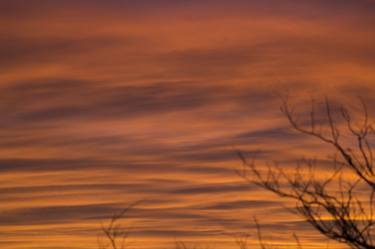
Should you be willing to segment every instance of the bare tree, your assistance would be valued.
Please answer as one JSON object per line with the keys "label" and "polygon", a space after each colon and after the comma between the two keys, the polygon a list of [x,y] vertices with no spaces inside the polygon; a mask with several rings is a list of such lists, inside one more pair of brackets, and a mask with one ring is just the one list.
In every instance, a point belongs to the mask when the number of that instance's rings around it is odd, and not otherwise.
{"label": "bare tree", "polygon": [[175,249],[211,249],[215,248],[208,245],[201,245],[194,243],[187,243],[183,241],[176,241],[175,244]]}
{"label": "bare tree", "polygon": [[120,222],[125,218],[128,213],[134,206],[139,204],[140,202],[135,203],[131,204],[122,210],[117,214],[113,215],[107,225],[102,225],[101,229],[105,238],[104,241],[98,237],[98,241],[99,249],[124,249],[128,247],[126,243],[127,243],[127,239],[130,231],[130,226],[125,226]]}
{"label": "bare tree", "polygon": [[[281,110],[293,129],[300,133],[316,138],[324,144],[330,145],[334,152],[329,158],[331,173],[326,179],[316,176],[317,166],[321,166],[322,161],[309,159],[302,160],[291,174],[276,164],[269,164],[266,170],[256,166],[255,159],[248,160],[244,153],[238,153],[245,167],[240,173],[245,179],[254,183],[264,189],[272,192],[281,197],[296,200],[296,205],[295,211],[300,215],[319,232],[329,239],[344,243],[350,248],[361,249],[375,249],[375,242],[373,206],[374,202],[375,182],[373,149],[371,143],[375,133],[369,117],[366,105],[362,101],[360,118],[343,105],[338,108],[332,108],[332,104],[326,99],[323,105],[323,111],[317,113],[316,109],[317,105],[313,101],[310,110],[303,120],[290,106],[288,100],[284,98]],[[351,177],[347,177],[349,172]]]}
{"label": "bare tree", "polygon": [[250,236],[249,234],[245,233],[246,234],[242,234],[234,236],[235,243],[236,243],[239,249],[247,249],[249,248],[248,241],[248,240]]}

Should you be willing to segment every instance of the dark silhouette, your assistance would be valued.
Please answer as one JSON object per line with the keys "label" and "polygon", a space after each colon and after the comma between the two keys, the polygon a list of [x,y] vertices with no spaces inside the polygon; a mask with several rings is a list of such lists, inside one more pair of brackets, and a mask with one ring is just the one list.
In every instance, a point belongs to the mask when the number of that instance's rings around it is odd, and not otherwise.
{"label": "dark silhouette", "polygon": [[[306,159],[297,164],[295,171],[291,174],[280,168],[276,163],[269,165],[265,171],[256,166],[255,159],[248,160],[243,153],[238,153],[245,167],[240,173],[246,180],[254,183],[264,189],[272,192],[283,198],[290,198],[296,201],[296,211],[314,228],[329,239],[344,243],[350,248],[361,249],[375,249],[375,237],[374,228],[375,222],[373,211],[375,185],[374,160],[371,142],[374,137],[375,132],[369,117],[366,106],[362,100],[362,112],[360,118],[356,117],[345,107],[333,108],[330,102],[326,99],[323,106],[324,111],[316,112],[317,105],[313,102],[307,119],[301,119],[289,104],[288,99],[283,99],[281,110],[286,117],[293,129],[305,135],[317,138],[324,144],[330,145],[334,150],[333,156],[329,159],[330,166],[326,166],[326,162],[316,160]],[[316,177],[317,166],[324,166],[331,171],[329,176],[323,180]],[[266,248],[265,244],[261,240],[261,247]],[[298,247],[301,247],[296,236]]]}
{"label": "dark silhouette", "polygon": [[131,204],[125,208],[119,213],[112,216],[107,225],[102,225],[101,229],[105,238],[103,239],[98,238],[98,243],[99,249],[124,249],[128,247],[126,243],[127,243],[127,239],[129,235],[130,230],[130,226],[122,226],[124,225],[120,222],[125,219],[127,214],[132,208],[141,202],[136,202]]}

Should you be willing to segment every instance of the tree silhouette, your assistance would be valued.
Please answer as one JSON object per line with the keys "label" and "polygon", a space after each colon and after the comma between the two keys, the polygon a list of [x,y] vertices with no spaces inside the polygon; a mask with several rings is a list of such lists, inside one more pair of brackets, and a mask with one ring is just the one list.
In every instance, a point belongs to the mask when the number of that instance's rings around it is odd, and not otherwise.
{"label": "tree silhouette", "polygon": [[316,176],[317,166],[322,166],[323,162],[311,159],[305,159],[300,162],[292,173],[280,168],[277,164],[269,164],[266,170],[257,167],[255,158],[249,159],[242,153],[238,153],[243,162],[244,168],[240,173],[247,181],[252,182],[264,189],[272,192],[283,198],[288,198],[296,201],[295,210],[314,228],[329,239],[344,243],[350,248],[361,249],[375,249],[374,234],[375,221],[373,211],[375,186],[374,161],[372,143],[375,134],[365,103],[361,100],[361,111],[360,118],[343,105],[334,109],[327,98],[324,102],[322,111],[316,112],[317,106],[313,101],[310,110],[304,119],[291,108],[288,99],[283,99],[281,110],[294,130],[305,135],[316,138],[323,143],[331,146],[335,152],[329,158],[331,174],[324,179]]}
{"label": "tree silhouette", "polygon": [[124,226],[121,221],[125,219],[127,215],[130,210],[142,201],[132,203],[118,213],[112,216],[107,225],[102,225],[101,229],[104,236],[103,240],[100,236],[98,239],[98,245],[99,249],[123,249],[127,248],[127,241],[130,231],[130,226]]}

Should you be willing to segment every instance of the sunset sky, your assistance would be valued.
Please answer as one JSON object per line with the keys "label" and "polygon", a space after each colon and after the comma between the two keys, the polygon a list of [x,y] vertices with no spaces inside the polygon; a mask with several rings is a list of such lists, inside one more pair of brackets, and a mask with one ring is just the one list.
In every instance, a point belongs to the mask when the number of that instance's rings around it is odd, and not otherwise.
{"label": "sunset sky", "polygon": [[[330,152],[316,140],[308,139],[292,130],[280,110],[280,94],[289,93],[292,102],[303,108],[313,98],[329,97],[333,102],[354,103],[359,95],[367,101],[370,111],[375,109],[375,0],[132,0],[48,0],[2,0],[0,7],[0,248],[5,249],[79,249],[96,248],[101,225],[127,205],[138,200],[144,201],[130,211],[124,223],[131,227],[130,242],[132,248],[173,249],[175,241],[184,241],[219,249],[237,249],[233,236],[240,233],[250,233],[250,245],[257,244],[253,216],[257,217],[266,236],[287,248],[293,241],[293,232],[297,232],[307,249],[321,248],[327,241],[284,207],[294,204],[245,182],[235,173],[242,165],[235,151],[259,152],[259,167],[266,161],[282,161],[287,168],[294,165],[293,161],[303,156],[324,157]],[[344,248],[333,243],[331,248]]]}

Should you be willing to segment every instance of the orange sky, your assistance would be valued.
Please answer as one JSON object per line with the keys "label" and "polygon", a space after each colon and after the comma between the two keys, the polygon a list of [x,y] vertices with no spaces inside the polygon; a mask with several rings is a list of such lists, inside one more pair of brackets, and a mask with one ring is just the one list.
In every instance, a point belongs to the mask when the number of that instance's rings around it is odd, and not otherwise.
{"label": "orange sky", "polygon": [[173,248],[176,240],[195,242],[219,248],[236,248],[231,235],[238,233],[250,233],[250,243],[257,243],[252,217],[256,215],[263,225],[264,232],[272,235],[273,241],[286,245],[293,242],[291,234],[297,230],[308,248],[314,248],[327,242],[296,217],[287,212],[275,196],[243,182],[234,171],[241,166],[235,150],[262,151],[262,159],[290,161],[304,155],[315,155],[323,149],[318,142],[295,134],[279,111],[280,101],[276,94],[288,91],[296,103],[306,103],[306,96],[320,97],[325,95],[340,102],[362,96],[373,110],[375,83],[375,16],[375,4],[373,0],[239,1],[180,0],[94,1],[24,1],[16,0],[0,2],[0,161],[0,246],[5,249],[38,248],[96,248],[97,238],[102,222],[128,204],[139,199],[146,200],[129,214],[129,222],[133,228],[130,240],[134,248]]}

